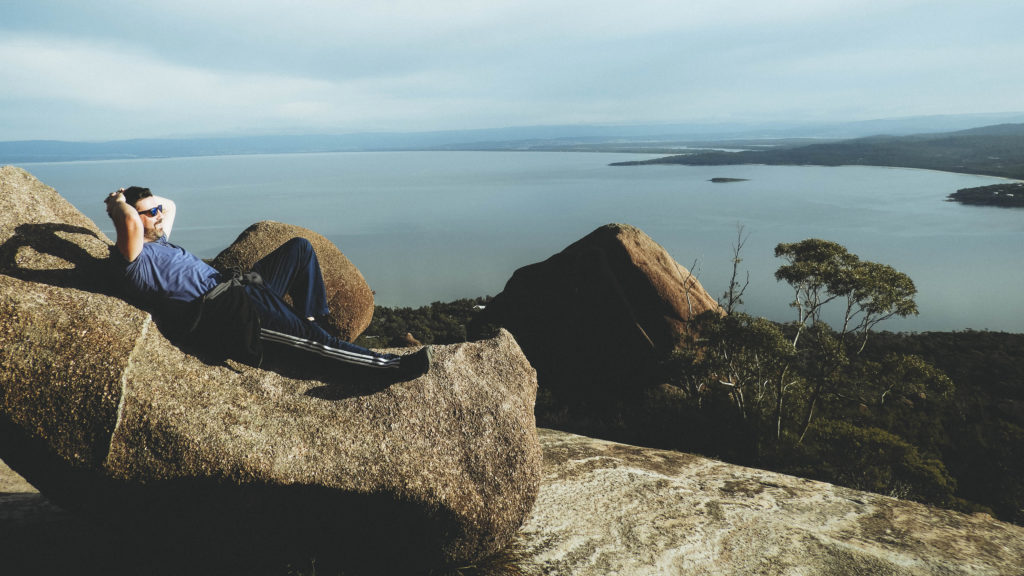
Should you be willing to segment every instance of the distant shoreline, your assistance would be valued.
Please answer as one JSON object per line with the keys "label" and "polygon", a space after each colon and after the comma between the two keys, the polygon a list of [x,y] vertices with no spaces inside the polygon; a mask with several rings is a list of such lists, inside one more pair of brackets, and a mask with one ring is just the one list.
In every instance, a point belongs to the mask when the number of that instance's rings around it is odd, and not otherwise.
{"label": "distant shoreline", "polygon": [[[318,150],[296,151],[207,152],[168,155],[104,156],[78,156],[63,158],[1,159],[0,165],[21,165],[63,163],[114,162],[141,160],[159,160],[275,155],[331,154],[344,153],[475,152],[593,153],[614,154],[658,154],[655,150],[594,150],[572,149],[518,150],[478,150],[414,149],[406,150],[396,149],[392,150]],[[689,162],[682,159],[692,155],[671,155],[645,160],[636,160],[609,163],[613,167],[670,164],[697,166],[814,166],[829,167],[856,166],[916,169],[1010,179],[1014,183],[995,185],[1012,187],[1024,183],[1024,172],[1018,178],[1001,173],[972,171],[950,167],[922,166],[906,164],[843,162],[839,163],[791,162],[778,162],[761,159],[756,161],[712,162]],[[732,183],[750,180],[745,178],[716,177],[708,180],[715,183]],[[964,201],[950,193],[949,200],[972,204],[986,204],[982,202]],[[759,155],[765,152],[752,152]]]}
{"label": "distant shoreline", "polygon": [[695,166],[719,166],[748,164],[834,166],[851,165],[914,168],[1024,180],[1024,124],[1005,124],[955,132],[897,137],[880,136],[805,145],[784,145],[766,150],[747,150],[736,152],[713,151],[669,156],[654,159],[613,163],[612,166],[632,166],[654,164],[677,164]]}
{"label": "distant shoreline", "polygon": [[912,164],[846,162],[832,163],[804,162],[748,161],[712,163],[678,161],[679,156],[670,156],[646,160],[640,160],[610,163],[609,166],[620,167],[673,164],[691,166],[762,166],[823,167],[830,168],[848,166],[857,166],[883,168],[898,168],[944,172],[956,174],[964,174],[997,178],[1015,181],[1009,184],[995,186],[1014,186],[1019,183],[1024,184],[1024,172],[1018,175],[1009,176],[999,171],[985,172],[947,167],[910,165]]}
{"label": "distant shoreline", "polygon": [[[847,166],[857,166],[873,168],[884,168],[921,170],[997,178],[1012,180],[1012,183],[984,186],[979,188],[1007,187],[1024,186],[1024,175],[1020,178],[1009,177],[1001,174],[996,174],[959,170],[948,168],[927,167],[906,165],[853,163],[833,164],[766,162],[745,162],[714,164],[689,164],[681,162],[662,162],[667,158],[675,157],[663,157],[658,159],[611,163],[609,166],[619,167],[626,166],[640,166],[660,164],[674,164],[694,166],[773,166],[837,168]],[[708,180],[717,183],[723,183],[743,181],[749,181],[749,179],[716,177]],[[955,193],[948,195],[949,201],[961,201],[953,197]],[[973,190],[973,188],[967,188],[962,190]],[[1018,194],[1024,195],[1024,191]]]}
{"label": "distant shoreline", "polygon": [[[748,164],[835,166],[854,165],[919,168],[1024,180],[1024,125],[1017,116],[990,120],[1010,122],[956,130],[956,123],[935,123],[934,117],[920,123],[888,122],[850,125],[841,130],[822,127],[785,130],[747,130],[708,131],[706,126],[549,126],[428,132],[235,136],[180,138],[146,138],[100,142],[40,140],[0,141],[0,164],[198,157],[230,155],[359,152],[457,151],[462,152],[595,152],[664,155],[647,161],[618,163],[612,165],[667,163],[698,165],[725,165]],[[955,131],[933,132],[942,126],[949,126]]]}

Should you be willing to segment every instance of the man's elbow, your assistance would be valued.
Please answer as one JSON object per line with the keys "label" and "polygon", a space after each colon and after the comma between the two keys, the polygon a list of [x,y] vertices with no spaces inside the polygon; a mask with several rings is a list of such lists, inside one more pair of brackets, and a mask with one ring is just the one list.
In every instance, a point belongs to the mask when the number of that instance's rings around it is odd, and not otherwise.
{"label": "man's elbow", "polygon": [[140,222],[129,220],[124,223],[124,229],[118,235],[116,243],[116,247],[123,257],[129,262],[133,262],[142,251],[143,239],[143,231]]}
{"label": "man's elbow", "polygon": [[158,197],[158,201],[160,205],[162,205],[165,219],[168,215],[173,215],[176,211],[176,206],[175,202],[170,199],[163,197]]}

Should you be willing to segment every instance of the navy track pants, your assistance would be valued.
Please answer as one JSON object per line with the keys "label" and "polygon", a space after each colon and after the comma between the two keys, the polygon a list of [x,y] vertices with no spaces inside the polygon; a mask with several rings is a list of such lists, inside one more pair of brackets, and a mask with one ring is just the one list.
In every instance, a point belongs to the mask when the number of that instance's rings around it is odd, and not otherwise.
{"label": "navy track pants", "polygon": [[[399,368],[400,356],[391,354],[381,354],[339,339],[326,331],[307,317],[320,319],[328,314],[325,288],[318,260],[310,242],[303,238],[293,238],[263,258],[252,269],[263,277],[263,284],[247,284],[246,291],[260,318],[262,340],[284,345],[345,363],[376,368]],[[288,305],[283,298],[286,294],[291,296],[295,308]]]}

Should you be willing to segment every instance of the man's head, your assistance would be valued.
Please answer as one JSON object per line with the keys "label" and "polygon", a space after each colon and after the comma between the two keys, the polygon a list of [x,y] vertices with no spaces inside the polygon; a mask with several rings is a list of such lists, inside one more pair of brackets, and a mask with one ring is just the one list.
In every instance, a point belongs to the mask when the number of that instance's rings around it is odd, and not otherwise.
{"label": "man's head", "polygon": [[150,189],[137,186],[132,186],[121,190],[124,196],[126,201],[130,206],[135,207],[139,200],[145,198],[152,197],[152,193]]}
{"label": "man's head", "polygon": [[127,203],[138,211],[143,224],[145,241],[155,241],[164,235],[162,223],[163,219],[162,206],[160,206],[158,198],[154,197],[150,189],[136,186],[132,186],[123,190],[124,197]]}

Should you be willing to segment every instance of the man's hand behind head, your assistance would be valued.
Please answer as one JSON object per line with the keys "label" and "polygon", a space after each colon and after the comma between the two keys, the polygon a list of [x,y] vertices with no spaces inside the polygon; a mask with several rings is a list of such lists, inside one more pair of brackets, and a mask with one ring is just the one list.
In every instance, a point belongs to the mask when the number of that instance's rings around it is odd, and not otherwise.
{"label": "man's hand behind head", "polygon": [[110,193],[105,199],[107,215],[113,218],[113,212],[118,203],[126,203],[126,201],[123,192],[123,188],[115,192]]}

